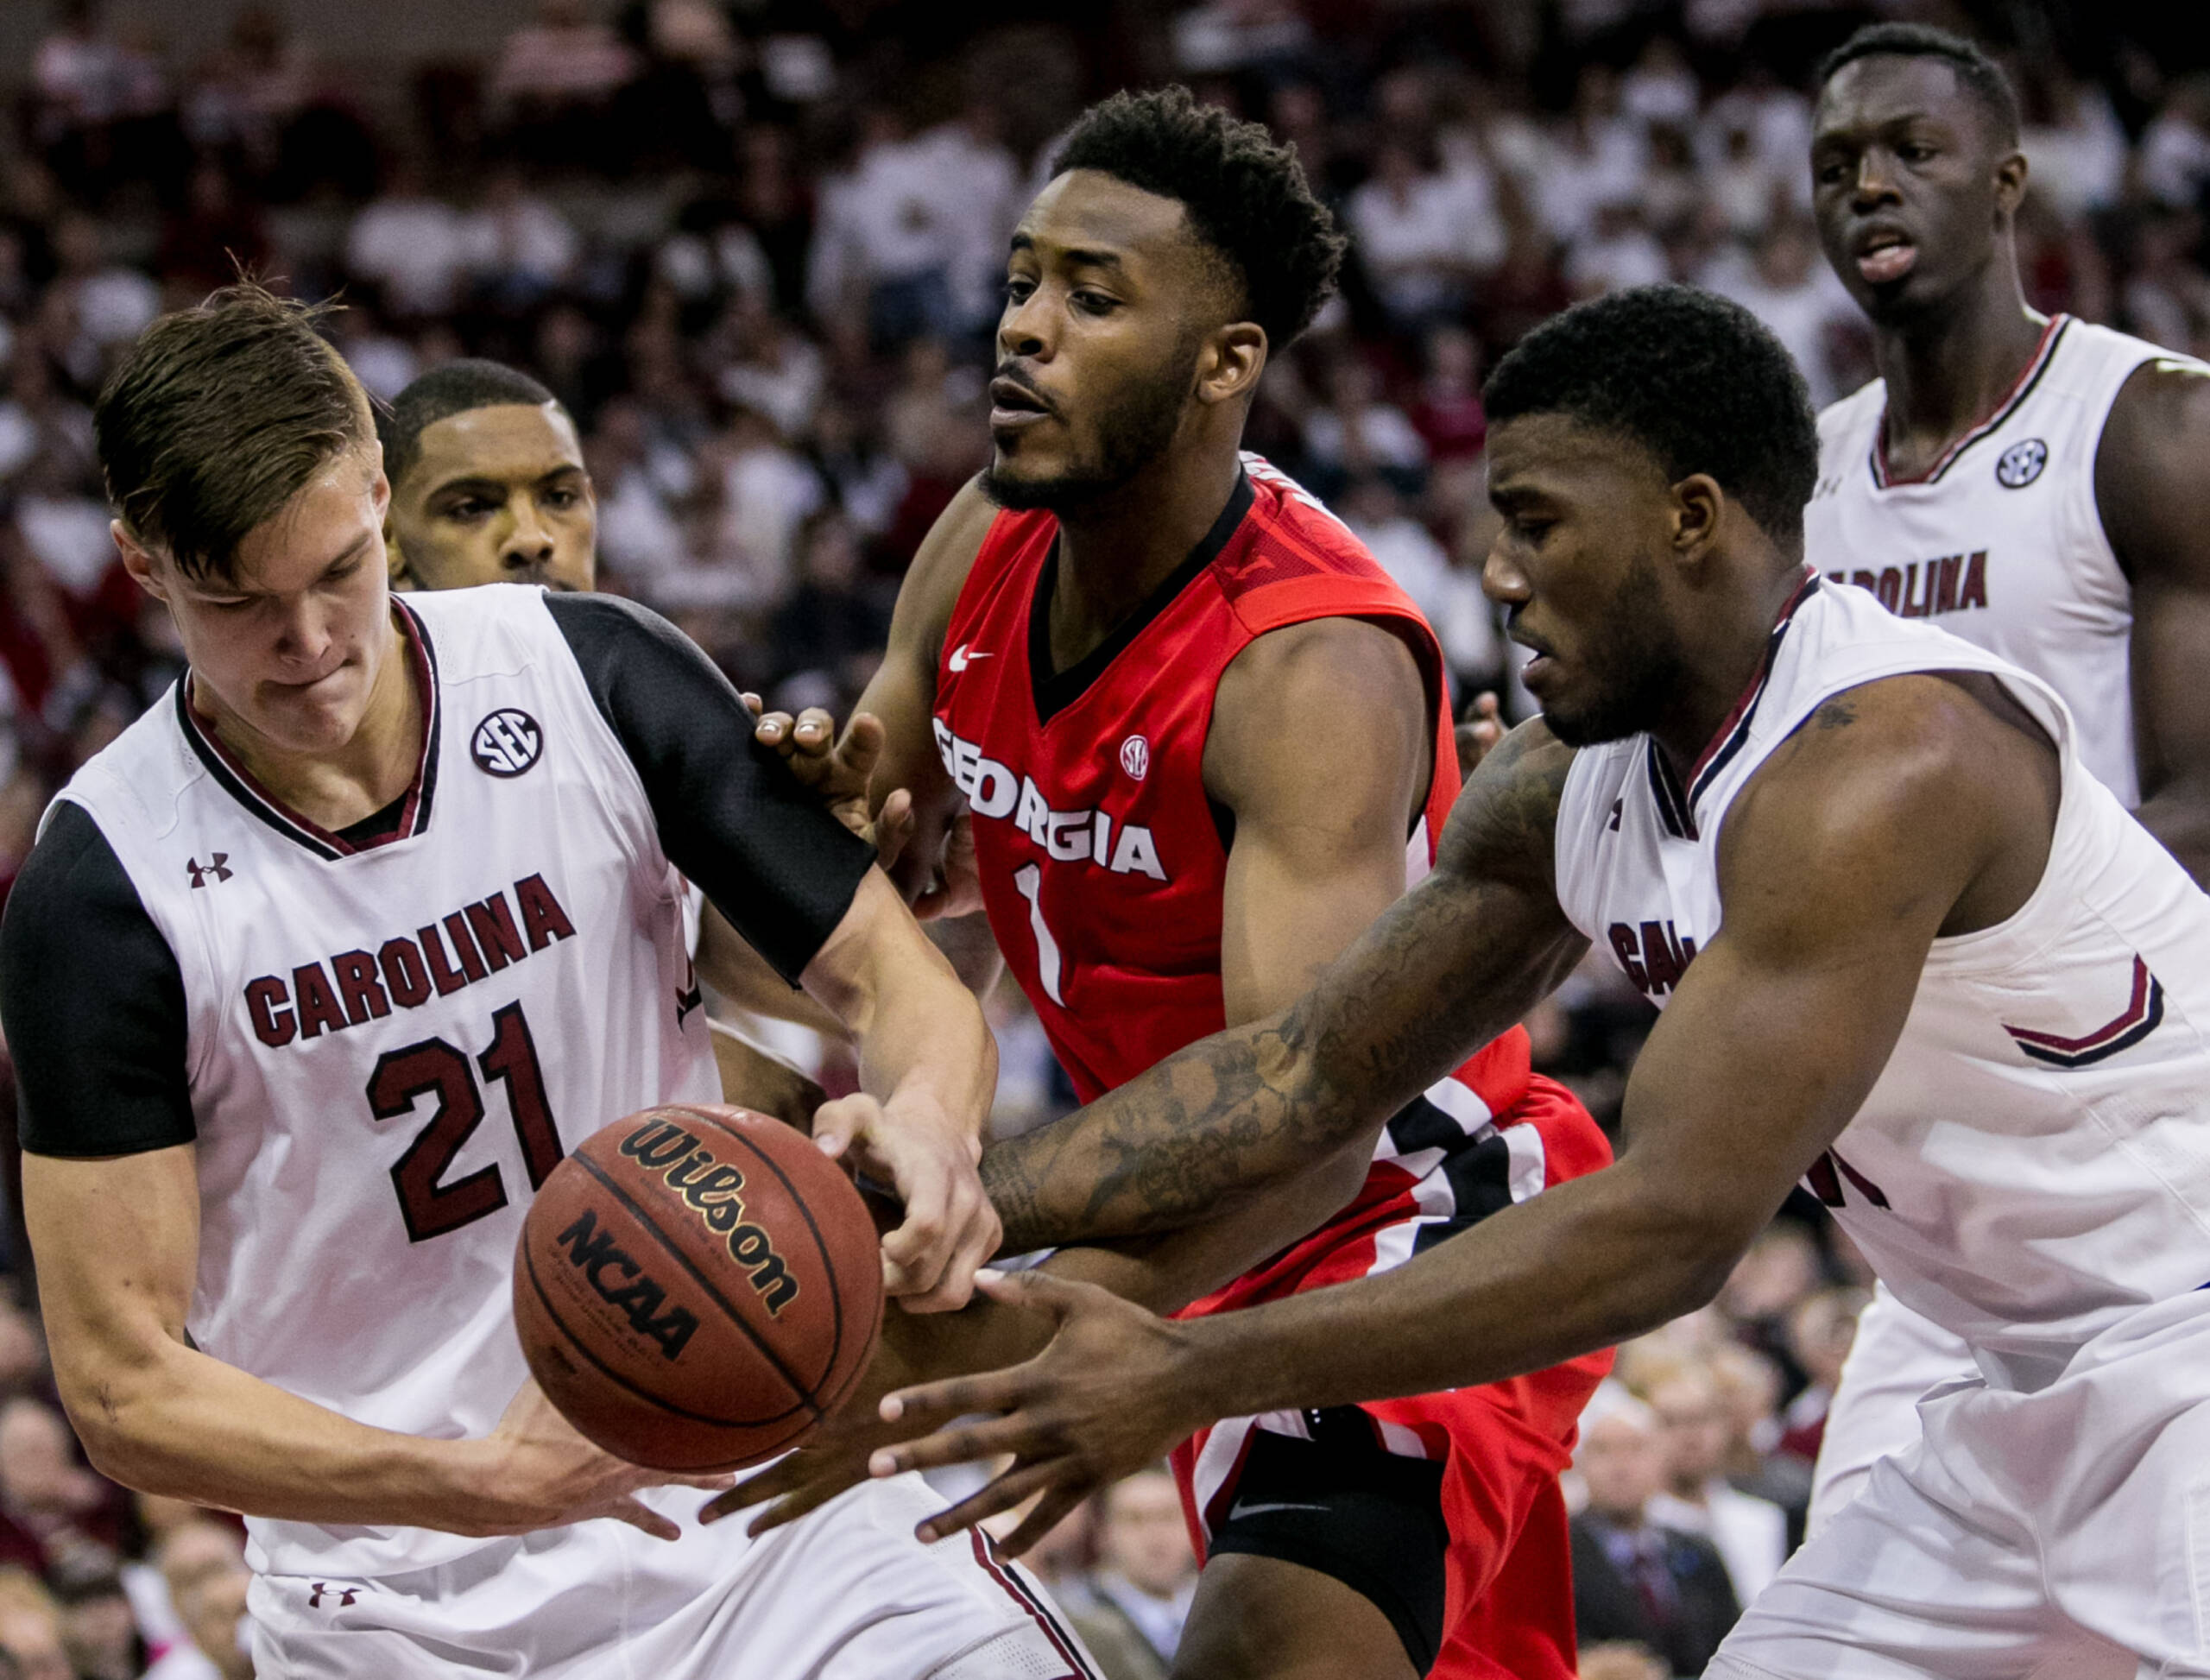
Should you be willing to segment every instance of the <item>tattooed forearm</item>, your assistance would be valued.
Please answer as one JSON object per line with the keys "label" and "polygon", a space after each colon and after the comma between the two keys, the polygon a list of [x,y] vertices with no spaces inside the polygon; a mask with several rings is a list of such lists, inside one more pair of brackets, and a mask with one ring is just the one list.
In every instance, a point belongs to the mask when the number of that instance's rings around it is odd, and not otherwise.
{"label": "tattooed forearm", "polygon": [[1200,1040],[1067,1120],[988,1151],[982,1179],[1006,1226],[1006,1252],[1175,1229],[1241,1206],[1372,1136],[1404,1103],[1516,1021],[1568,971],[1585,944],[1563,919],[1550,883],[1550,837],[1569,752],[1522,729],[1496,748],[1455,810],[1436,871],[1391,908],[1284,1015]]}

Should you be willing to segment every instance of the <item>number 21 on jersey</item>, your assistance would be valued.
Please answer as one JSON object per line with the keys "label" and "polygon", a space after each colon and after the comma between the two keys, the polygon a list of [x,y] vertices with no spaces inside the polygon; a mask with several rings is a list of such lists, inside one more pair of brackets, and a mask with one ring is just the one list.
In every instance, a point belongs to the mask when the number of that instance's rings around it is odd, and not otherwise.
{"label": "number 21 on jersey", "polygon": [[509,1111],[521,1147],[531,1191],[539,1188],[564,1154],[530,1029],[518,1001],[497,1009],[492,1019],[494,1033],[490,1045],[474,1058],[439,1037],[386,1052],[375,1065],[365,1090],[370,1111],[379,1121],[406,1117],[425,1095],[437,1098],[432,1116],[393,1166],[392,1176],[410,1241],[418,1243],[464,1227],[508,1205],[508,1192],[497,1165],[488,1165],[448,1184],[439,1182],[485,1117],[485,1102],[475,1072],[505,1086]]}

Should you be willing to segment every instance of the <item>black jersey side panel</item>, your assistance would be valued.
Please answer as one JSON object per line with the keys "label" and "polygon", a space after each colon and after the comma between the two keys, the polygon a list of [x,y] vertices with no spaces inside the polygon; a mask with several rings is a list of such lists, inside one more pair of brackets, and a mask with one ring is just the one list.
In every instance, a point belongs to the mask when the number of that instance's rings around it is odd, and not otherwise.
{"label": "black jersey side panel", "polygon": [[186,1077],[187,1033],[184,987],[175,956],[149,917],[106,837],[84,808],[66,801],[56,809],[22,870],[0,925],[0,1011],[19,1086],[21,1141],[27,1153],[84,1158],[129,1154],[192,1142],[197,1135]]}

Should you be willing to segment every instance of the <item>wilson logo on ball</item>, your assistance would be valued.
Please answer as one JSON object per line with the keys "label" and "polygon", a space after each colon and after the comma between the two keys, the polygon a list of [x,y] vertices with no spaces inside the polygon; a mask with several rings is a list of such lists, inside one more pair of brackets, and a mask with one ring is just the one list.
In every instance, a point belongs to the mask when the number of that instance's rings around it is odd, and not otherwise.
{"label": "wilson logo on ball", "polygon": [[618,1246],[613,1234],[597,1229],[595,1214],[586,1208],[554,1241],[565,1247],[566,1256],[601,1298],[625,1312],[632,1329],[658,1342],[666,1359],[677,1359],[700,1323],[691,1312],[679,1306],[660,1312],[666,1302],[665,1287],[647,1275],[634,1257]]}
{"label": "wilson logo on ball", "polygon": [[746,1220],[742,1191],[746,1178],[738,1167],[718,1162],[711,1152],[699,1146],[698,1136],[661,1120],[639,1127],[622,1140],[620,1151],[649,1172],[660,1174],[713,1232],[724,1237],[731,1260],[747,1273],[771,1316],[777,1316],[800,1294],[800,1286],[764,1228]]}

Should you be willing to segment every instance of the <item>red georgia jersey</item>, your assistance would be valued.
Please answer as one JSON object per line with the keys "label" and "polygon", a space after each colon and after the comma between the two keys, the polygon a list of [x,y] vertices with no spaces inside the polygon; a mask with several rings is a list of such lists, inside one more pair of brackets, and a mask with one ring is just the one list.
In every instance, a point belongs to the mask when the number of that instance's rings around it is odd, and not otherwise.
{"label": "red georgia jersey", "polygon": [[[1337,616],[1374,620],[1396,631],[1413,650],[1436,705],[1434,774],[1422,818],[1409,837],[1408,881],[1424,875],[1460,782],[1438,644],[1415,606],[1339,521],[1292,480],[1247,453],[1245,477],[1212,531],[1126,625],[1067,672],[1051,673],[1047,630],[1058,521],[1049,512],[1000,513],[991,527],[950,616],[938,673],[933,732],[946,767],[970,807],[983,896],[995,939],[1085,1102],[1224,1026],[1220,955],[1230,817],[1209,799],[1201,771],[1216,685],[1224,670],[1256,636],[1291,623]],[[1456,1077],[1494,1115],[1518,1101],[1529,1077],[1526,1037],[1518,1027],[1480,1052]]]}

